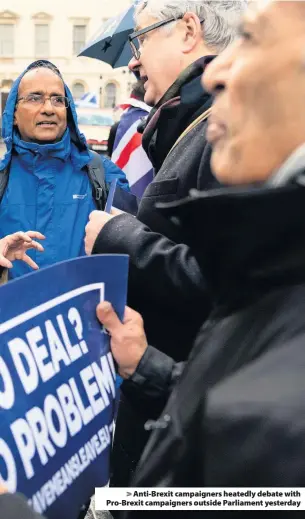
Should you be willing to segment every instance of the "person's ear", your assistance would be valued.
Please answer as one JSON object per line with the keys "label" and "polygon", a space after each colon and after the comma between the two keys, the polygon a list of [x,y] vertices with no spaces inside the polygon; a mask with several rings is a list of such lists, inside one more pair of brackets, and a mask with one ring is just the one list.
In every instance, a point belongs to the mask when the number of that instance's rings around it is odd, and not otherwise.
{"label": "person's ear", "polygon": [[192,51],[196,46],[201,39],[202,41],[202,27],[200,21],[198,17],[195,13],[188,12],[184,16],[182,20],[184,23],[184,33],[183,52],[188,53]]}

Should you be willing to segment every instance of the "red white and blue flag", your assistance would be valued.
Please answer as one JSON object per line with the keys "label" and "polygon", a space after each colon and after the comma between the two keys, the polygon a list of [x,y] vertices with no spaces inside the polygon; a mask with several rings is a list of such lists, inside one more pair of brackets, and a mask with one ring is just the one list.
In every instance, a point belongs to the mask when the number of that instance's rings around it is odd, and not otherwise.
{"label": "red white and blue flag", "polygon": [[132,193],[141,198],[147,186],[153,180],[153,168],[142,146],[142,136],[137,130],[142,118],[147,117],[151,108],[143,102],[134,98],[130,98],[127,103],[122,106],[124,110],[117,130],[115,139],[113,153],[111,158],[113,162],[125,172]]}

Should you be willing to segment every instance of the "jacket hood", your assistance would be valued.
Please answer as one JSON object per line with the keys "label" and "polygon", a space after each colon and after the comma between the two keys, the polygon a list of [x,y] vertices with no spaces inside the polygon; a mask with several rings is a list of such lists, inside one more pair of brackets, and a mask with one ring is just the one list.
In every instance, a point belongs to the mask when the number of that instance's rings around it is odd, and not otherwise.
{"label": "jacket hood", "polygon": [[[30,70],[34,69],[36,63],[42,66],[47,65],[55,66],[52,63],[46,60],[40,60],[32,63],[23,71],[13,84],[7,99],[5,110],[3,114],[2,125],[2,136],[6,145],[7,151],[0,163],[0,171],[6,168],[10,161],[13,147],[14,119],[14,115],[18,94],[19,85],[24,75]],[[77,147],[81,151],[89,151],[89,149],[84,135],[78,130],[77,117],[75,105],[71,91],[65,83],[59,71],[58,72],[64,84],[66,98],[68,97],[70,104],[67,110],[67,125],[70,131],[71,140]]]}

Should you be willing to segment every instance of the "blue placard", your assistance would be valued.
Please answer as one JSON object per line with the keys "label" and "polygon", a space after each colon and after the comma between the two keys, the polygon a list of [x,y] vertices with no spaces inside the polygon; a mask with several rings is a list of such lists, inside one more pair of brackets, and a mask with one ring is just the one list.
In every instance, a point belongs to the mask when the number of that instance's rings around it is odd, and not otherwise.
{"label": "blue placard", "polygon": [[98,255],[63,262],[15,280],[0,288],[0,421],[0,472],[4,485],[12,492],[18,491],[24,494],[33,508],[50,519],[77,519],[81,507],[93,495],[95,487],[106,485],[109,479],[109,458],[112,434],[115,394],[115,370],[109,347],[109,336],[103,330],[96,317],[96,307],[99,301],[104,299],[111,302],[122,319],[126,298],[128,267],[128,256]]}

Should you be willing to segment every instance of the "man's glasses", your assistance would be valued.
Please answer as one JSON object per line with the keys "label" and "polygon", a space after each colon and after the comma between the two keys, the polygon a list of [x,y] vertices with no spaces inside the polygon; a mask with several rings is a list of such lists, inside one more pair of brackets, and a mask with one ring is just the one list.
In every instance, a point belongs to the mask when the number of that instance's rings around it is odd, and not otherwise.
{"label": "man's glasses", "polygon": [[29,95],[21,97],[18,98],[17,103],[21,101],[26,104],[34,106],[42,105],[49,99],[51,103],[54,107],[61,108],[66,108],[70,105],[70,101],[67,97],[63,96],[51,95],[53,96],[46,96],[43,94],[29,94]]}
{"label": "man's glasses", "polygon": [[141,39],[140,41],[141,36],[151,31],[159,28],[167,24],[178,20],[183,18],[184,15],[182,15],[177,18],[173,18],[166,20],[161,21],[147,27],[138,31],[134,32],[129,35],[129,41],[133,55],[136,60],[139,60],[141,55],[140,50],[139,51],[141,44]]}
{"label": "man's glasses", "polygon": [[[137,60],[139,60],[141,55],[140,48],[142,43],[140,37],[149,32],[159,28],[165,25],[183,18],[185,15],[180,15],[179,17],[161,21],[147,27],[138,31],[134,32],[129,35],[129,41],[133,56]],[[200,20],[200,24],[204,23],[204,19]]]}

